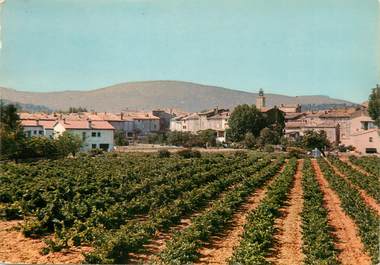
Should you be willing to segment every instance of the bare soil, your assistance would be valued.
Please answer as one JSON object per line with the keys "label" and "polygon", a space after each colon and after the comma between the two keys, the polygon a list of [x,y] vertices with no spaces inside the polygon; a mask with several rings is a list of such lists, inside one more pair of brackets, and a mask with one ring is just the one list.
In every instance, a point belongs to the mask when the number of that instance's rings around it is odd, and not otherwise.
{"label": "bare soil", "polygon": [[343,265],[354,265],[359,264],[364,265],[371,264],[371,259],[364,251],[363,245],[358,235],[356,226],[352,219],[347,215],[345,213],[341,207],[341,203],[339,197],[332,188],[330,188],[329,184],[323,175],[317,161],[313,158],[312,163],[316,172],[317,180],[324,195],[324,206],[328,211],[328,217],[329,223],[334,230],[333,235],[335,238],[335,246],[340,252],[337,257]]}
{"label": "bare soil", "polygon": [[364,202],[372,209],[376,212],[379,217],[380,215],[380,206],[374,198],[367,194],[367,192],[351,182],[347,177],[347,176],[340,171],[339,170],[338,168],[333,165],[327,160],[326,160],[330,165],[333,169],[336,174],[345,179],[349,182],[352,187],[359,191],[361,197]]}
{"label": "bare soil", "polygon": [[194,264],[228,264],[228,259],[233,255],[234,248],[238,246],[242,235],[244,231],[244,224],[246,223],[246,219],[249,213],[257,207],[265,196],[267,192],[267,188],[274,180],[283,170],[285,166],[283,165],[279,171],[272,179],[268,181],[264,188],[257,189],[239,209],[234,215],[232,219],[231,223],[228,229],[226,229],[225,233],[215,236],[213,238],[210,243],[203,248],[198,251],[201,255],[200,259]]}
{"label": "bare soil", "polygon": [[302,264],[303,259],[302,248],[302,230],[301,225],[302,221],[300,215],[302,211],[303,205],[302,175],[303,160],[299,160],[297,170],[295,177],[294,185],[289,195],[287,204],[288,206],[281,209],[282,217],[277,219],[275,225],[279,232],[275,236],[276,245],[273,257],[267,259],[275,264],[281,264],[285,265],[292,264]]}
{"label": "bare soil", "polygon": [[68,250],[64,250],[60,252],[50,253],[47,255],[43,255],[39,252],[47,245],[40,239],[33,239],[24,237],[17,227],[19,227],[22,221],[0,221],[0,262],[13,263],[32,263],[45,264],[47,263],[52,264],[75,263],[77,264],[82,262],[84,258],[81,253],[88,252],[92,249],[90,247],[74,248]]}

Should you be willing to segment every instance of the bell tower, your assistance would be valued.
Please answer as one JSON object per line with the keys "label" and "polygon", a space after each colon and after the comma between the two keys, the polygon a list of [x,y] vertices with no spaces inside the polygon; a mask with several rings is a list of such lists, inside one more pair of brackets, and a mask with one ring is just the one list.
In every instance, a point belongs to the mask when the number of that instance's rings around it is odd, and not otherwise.
{"label": "bell tower", "polygon": [[259,90],[259,94],[257,98],[256,99],[256,106],[259,110],[266,107],[266,97],[264,96],[264,92],[262,88]]}

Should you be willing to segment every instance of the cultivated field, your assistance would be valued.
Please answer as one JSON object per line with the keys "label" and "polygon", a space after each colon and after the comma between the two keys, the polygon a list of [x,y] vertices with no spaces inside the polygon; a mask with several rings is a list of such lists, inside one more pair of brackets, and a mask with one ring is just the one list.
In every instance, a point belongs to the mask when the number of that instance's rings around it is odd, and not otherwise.
{"label": "cultivated field", "polygon": [[201,158],[183,158],[176,154],[166,158],[160,158],[155,154],[109,154],[98,157],[86,157],[29,163],[9,163],[1,165],[0,185],[0,262],[27,263],[80,263],[187,264],[378,264],[379,258],[380,195],[380,158],[354,158],[344,159],[333,157],[318,160],[287,158],[283,155],[238,152],[222,154],[202,154]]}

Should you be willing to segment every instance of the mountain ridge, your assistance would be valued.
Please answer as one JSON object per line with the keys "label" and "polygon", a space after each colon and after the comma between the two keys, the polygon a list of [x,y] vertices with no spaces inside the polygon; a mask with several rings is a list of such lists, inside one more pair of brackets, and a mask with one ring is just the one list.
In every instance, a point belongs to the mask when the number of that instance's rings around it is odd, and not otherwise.
{"label": "mountain ridge", "polygon": [[[71,90],[48,92],[32,92],[24,91],[8,88],[0,87],[1,96],[5,99],[26,104],[42,105],[55,110],[65,110],[72,106],[75,107],[85,107],[90,110],[116,112],[127,109],[134,109],[149,110],[159,108],[178,108],[187,111],[197,111],[217,106],[225,108],[230,108],[239,104],[254,104],[258,93],[255,93],[216,86],[205,85],[196,83],[170,80],[156,80],[158,81],[127,82],[85,91],[75,90]],[[268,106],[284,104],[339,104],[355,105],[355,103],[344,100],[318,95],[294,96],[289,96],[277,94],[266,93],[267,102]]]}

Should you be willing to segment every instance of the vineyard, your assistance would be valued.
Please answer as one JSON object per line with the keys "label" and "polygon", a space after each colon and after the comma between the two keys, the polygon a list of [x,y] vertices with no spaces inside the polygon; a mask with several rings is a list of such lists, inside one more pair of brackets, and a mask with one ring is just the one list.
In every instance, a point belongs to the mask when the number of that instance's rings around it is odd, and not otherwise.
{"label": "vineyard", "polygon": [[107,154],[95,157],[83,156],[74,159],[46,160],[30,163],[7,163],[1,165],[0,186],[0,262],[26,263],[163,264],[379,264],[380,192],[379,159],[371,157],[351,157],[344,160],[338,157],[329,157],[325,159],[292,159],[285,154],[249,153],[238,153],[213,154],[161,157],[155,154]]}

